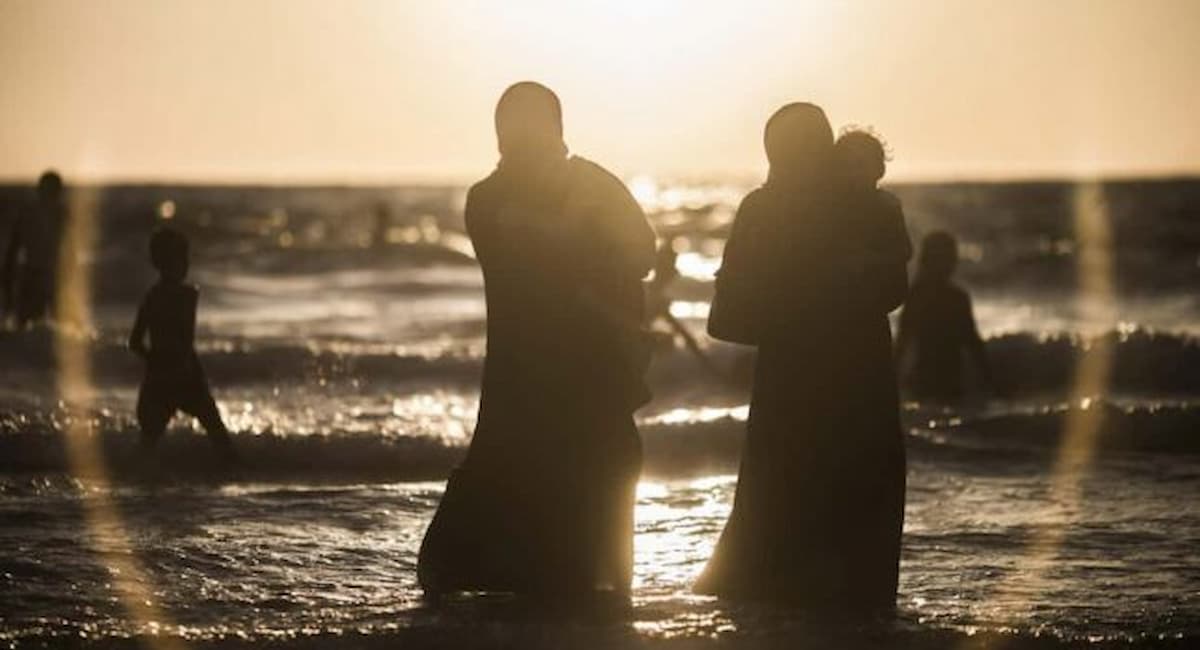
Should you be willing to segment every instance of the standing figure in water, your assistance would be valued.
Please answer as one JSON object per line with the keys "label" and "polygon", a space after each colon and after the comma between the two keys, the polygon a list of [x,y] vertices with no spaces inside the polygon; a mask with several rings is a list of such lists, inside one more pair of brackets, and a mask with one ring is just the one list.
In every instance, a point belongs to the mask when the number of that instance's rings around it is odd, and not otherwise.
{"label": "standing figure in water", "polygon": [[129,348],[146,361],[146,372],[138,395],[137,414],[144,448],[151,449],[163,435],[169,422],[178,410],[198,418],[223,460],[232,460],[234,454],[229,435],[211,393],[207,379],[194,348],[194,338],[198,292],[197,288],[184,282],[189,266],[189,247],[187,239],[179,232],[161,227],[150,238],[150,260],[160,275],[159,280],[147,293],[139,309],[129,340]]}
{"label": "standing figure in water", "polygon": [[634,496],[642,452],[632,412],[650,397],[642,379],[649,352],[640,336],[644,301],[641,280],[653,265],[655,237],[638,204],[620,181],[595,163],[568,154],[562,138],[562,111],[555,93],[538,83],[521,82],[503,92],[494,115],[501,159],[495,171],[468,191],[464,219],[484,275],[487,310],[487,344],[477,425],[466,458],[453,474],[419,552],[418,579],[428,596],[457,591],[513,592],[568,604],[606,594],[627,599],[631,581]]}
{"label": "standing figure in water", "polygon": [[39,179],[33,204],[21,212],[10,236],[0,273],[0,289],[4,290],[4,311],[14,313],[17,329],[24,329],[46,318],[55,290],[55,280],[60,252],[60,234],[65,226],[66,210],[63,180],[57,172],[47,170]]}
{"label": "standing figure in water", "polygon": [[903,296],[905,254],[888,248],[902,240],[893,223],[876,215],[877,198],[873,185],[859,195],[845,187],[835,154],[832,130],[821,108],[801,102],[780,108],[766,125],[765,146],[771,169],[766,183],[742,200],[718,276],[717,303],[736,306],[736,328],[725,327],[715,302],[709,330],[758,347],[754,385],[734,507],[711,559],[698,581],[696,591],[733,599],[784,602],[829,613],[856,616],[894,612],[905,487],[905,462],[887,314]]}
{"label": "standing figure in water", "polygon": [[665,240],[658,248],[652,280],[646,283],[646,327],[653,332],[659,321],[664,322],[669,329],[667,342],[674,348],[676,336],[682,340],[685,346],[708,372],[721,381],[730,381],[727,373],[717,366],[705,352],[699,342],[686,325],[671,313],[672,300],[669,295],[669,287],[681,276],[676,265],[678,257],[671,240]]}
{"label": "standing figure in water", "polygon": [[986,385],[995,386],[983,342],[977,330],[969,295],[951,280],[958,261],[957,243],[953,236],[943,231],[936,231],[926,236],[922,242],[918,265],[910,296],[901,314],[896,350],[897,364],[904,368],[907,355],[912,354],[912,370],[908,385],[914,398],[944,403],[956,403],[964,398],[962,369],[965,354],[971,358]]}

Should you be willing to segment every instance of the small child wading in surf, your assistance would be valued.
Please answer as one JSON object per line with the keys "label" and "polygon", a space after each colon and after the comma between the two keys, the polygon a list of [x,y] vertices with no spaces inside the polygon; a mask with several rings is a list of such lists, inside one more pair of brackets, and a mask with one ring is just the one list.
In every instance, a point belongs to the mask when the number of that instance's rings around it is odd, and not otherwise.
{"label": "small child wading in surf", "polygon": [[194,339],[198,291],[196,287],[185,282],[189,264],[189,243],[181,233],[167,228],[159,228],[150,238],[150,260],[160,276],[159,280],[147,293],[139,308],[129,341],[129,348],[145,360],[146,368],[138,399],[137,416],[144,448],[151,449],[163,435],[167,425],[177,411],[182,411],[200,420],[221,458],[229,462],[235,458],[229,435],[210,390],[207,379],[194,348]]}

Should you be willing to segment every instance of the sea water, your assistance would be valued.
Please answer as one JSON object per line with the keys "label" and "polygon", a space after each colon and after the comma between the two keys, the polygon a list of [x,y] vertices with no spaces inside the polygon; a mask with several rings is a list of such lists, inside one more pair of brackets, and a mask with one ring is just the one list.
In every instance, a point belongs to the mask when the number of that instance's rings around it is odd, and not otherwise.
{"label": "sea water", "polygon": [[[72,204],[93,235],[79,259],[91,293],[89,321],[48,330],[0,333],[0,639],[17,647],[86,643],[115,646],[135,637],[254,647],[282,641],[317,644],[486,639],[518,646],[652,646],[680,640],[738,646],[764,639],[828,639],[830,623],[785,610],[733,605],[689,593],[729,513],[747,411],[750,350],[709,340],[701,335],[723,242],[745,184],[673,183],[641,178],[631,183],[659,232],[681,251],[671,307],[730,378],[711,376],[683,347],[661,347],[650,371],[656,398],[638,413],[647,459],[636,508],[636,561],[632,612],[603,623],[531,622],[484,597],[432,609],[415,586],[415,555],[448,473],[469,443],[476,414],[486,315],[480,274],[461,226],[462,187],[316,188],[129,186],[79,188]],[[897,186],[914,240],[935,229],[949,229],[962,241],[961,283],[968,289],[1004,396],[978,395],[959,408],[905,404],[909,481],[897,622],[866,633],[933,648],[994,636],[1007,642],[1184,647],[1200,638],[1200,373],[1200,182],[1184,181],[913,185]],[[145,258],[148,232],[166,220],[193,240],[192,280],[201,288],[197,346],[244,463],[233,472],[219,469],[197,424],[179,417],[152,460],[139,455],[133,411],[141,365],[123,347],[139,297],[155,280]],[[6,188],[1,234],[28,199],[22,188]]]}

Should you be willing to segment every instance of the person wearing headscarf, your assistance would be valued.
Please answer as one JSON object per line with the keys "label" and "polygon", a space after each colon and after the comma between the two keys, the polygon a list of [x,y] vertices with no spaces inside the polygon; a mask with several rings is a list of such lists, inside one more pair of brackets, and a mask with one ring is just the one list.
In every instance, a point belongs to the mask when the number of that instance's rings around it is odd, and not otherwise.
{"label": "person wearing headscarf", "polygon": [[617,178],[593,162],[569,154],[563,139],[561,104],[553,92],[540,84],[525,81],[507,88],[496,107],[495,122],[500,159],[495,171],[468,190],[464,219],[483,273],[487,306],[487,342],[477,426],[466,457],[452,476],[419,552],[418,582],[433,595],[456,591],[498,591],[554,597],[557,603],[607,593],[627,598],[632,574],[632,513],[642,448],[631,413],[649,398],[642,376],[649,352],[641,338],[643,299],[641,281],[653,264],[655,236],[637,202]]}
{"label": "person wearing headscarf", "polygon": [[[718,275],[710,332],[722,336],[716,304],[736,305],[734,341],[758,346],[754,384],[734,506],[711,559],[696,583],[696,591],[733,599],[775,601],[848,615],[886,613],[894,609],[904,490],[904,462],[886,316],[873,297],[884,277],[850,273],[838,239],[845,234],[832,168],[833,134],[824,112],[813,104],[797,103],[784,106],[769,119],[763,140],[771,169],[765,184],[748,195],[739,207]],[[888,272],[904,273],[903,263]]]}

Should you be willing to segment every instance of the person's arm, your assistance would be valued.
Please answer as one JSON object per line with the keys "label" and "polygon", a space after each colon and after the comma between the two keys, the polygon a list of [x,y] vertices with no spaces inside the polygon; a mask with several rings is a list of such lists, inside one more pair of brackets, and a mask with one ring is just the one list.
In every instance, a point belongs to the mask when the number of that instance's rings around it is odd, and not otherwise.
{"label": "person's arm", "polygon": [[738,384],[706,354],[695,337],[681,321],[667,311],[663,316],[672,329],[682,338],[687,348],[709,372],[723,382],[733,385]]}
{"label": "person's arm", "polygon": [[195,350],[195,334],[197,314],[198,296],[198,289],[194,287],[188,287],[188,299],[187,308],[189,313],[186,319],[186,325],[183,333],[183,342],[185,346],[185,350]]}
{"label": "person's arm", "polygon": [[988,389],[994,392],[999,392],[986,351],[984,342],[978,331],[970,298],[964,292],[963,299],[963,315],[964,343],[967,352]]}
{"label": "person's arm", "polygon": [[888,192],[879,192],[886,207],[887,262],[880,274],[881,306],[885,312],[890,312],[901,306],[907,298],[909,290],[907,264],[912,255],[912,247],[902,207],[898,199]]}
{"label": "person's arm", "polygon": [[22,230],[19,219],[14,223],[4,256],[3,263],[0,267],[0,291],[3,291],[3,313],[7,314],[13,309],[15,301],[14,289],[16,280],[16,264],[20,249],[23,245]]}
{"label": "person's arm", "polygon": [[908,294],[908,285],[907,270],[905,264],[900,262],[889,262],[872,265],[868,280],[877,284],[877,307],[885,314],[889,313],[900,307],[906,299]]}
{"label": "person's arm", "polygon": [[901,373],[911,345],[913,337],[913,326],[911,322],[911,317],[910,307],[906,305],[904,309],[901,311],[894,352],[895,366],[898,373]]}
{"label": "person's arm", "polygon": [[478,206],[479,202],[477,185],[468,189],[465,200],[463,214],[464,226],[466,233],[472,244],[477,262],[480,257],[480,244],[478,240],[480,235],[480,227],[478,213]]}
{"label": "person's arm", "polygon": [[150,300],[149,295],[141,302],[130,335],[128,346],[131,351],[143,358],[148,357],[149,350],[146,345],[145,337],[147,328],[147,318],[148,304]]}
{"label": "person's arm", "polygon": [[880,190],[877,194],[878,200],[878,210],[870,216],[872,221],[871,228],[879,232],[862,234],[874,242],[872,251],[868,254],[866,263],[858,270],[850,269],[850,289],[857,295],[869,296],[871,301],[870,309],[889,313],[900,307],[906,299],[909,291],[907,265],[912,253],[911,242],[908,235],[902,208],[898,200],[889,193]]}

